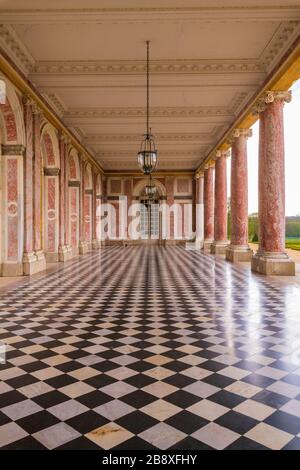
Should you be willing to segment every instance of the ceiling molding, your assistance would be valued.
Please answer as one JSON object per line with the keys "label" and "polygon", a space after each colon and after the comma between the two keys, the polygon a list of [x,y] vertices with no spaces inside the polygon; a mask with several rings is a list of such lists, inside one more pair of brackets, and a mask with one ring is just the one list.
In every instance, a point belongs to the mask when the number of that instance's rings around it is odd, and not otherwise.
{"label": "ceiling molding", "polygon": [[261,55],[260,62],[263,66],[266,71],[268,71],[274,66],[274,62],[278,61],[279,57],[289,46],[297,36],[300,32],[300,21],[295,20],[291,21],[281,23],[277,30],[272,39]]}
{"label": "ceiling molding", "polygon": [[45,99],[54,109],[57,114],[61,117],[63,117],[65,114],[67,110],[66,106],[65,105],[61,99],[57,94],[43,93],[42,94],[42,95]]}
{"label": "ceiling molding", "polygon": [[27,75],[30,70],[33,66],[35,61],[31,54],[17,35],[14,30],[10,25],[6,25],[0,24],[0,45],[6,53],[14,62],[23,73]]}
{"label": "ceiling molding", "polygon": [[[132,151],[126,150],[109,150],[105,151],[98,151],[95,156],[95,158],[112,158],[116,157],[120,159],[125,158],[132,158],[133,156]],[[180,157],[178,158],[185,157],[193,157],[198,156],[199,158],[199,150],[181,150],[176,149],[172,150],[163,150],[159,152],[159,156],[160,155],[164,157]]]}
{"label": "ceiling molding", "polygon": [[[34,64],[30,72],[32,77],[43,75],[111,75],[145,75],[146,67],[144,60],[125,60],[121,61],[117,60],[103,61],[40,61]],[[151,74],[201,74],[248,73],[265,72],[265,65],[254,60],[177,60],[165,59],[167,60],[151,60],[150,69]]]}
{"label": "ceiling molding", "polygon": [[[107,108],[70,108],[65,117],[66,119],[81,118],[117,118],[146,117],[146,112],[145,107],[125,108],[127,107],[114,107],[110,108],[106,107]],[[201,106],[199,107],[154,107],[150,108],[150,117],[178,117],[180,118],[185,117],[214,116],[230,116],[232,113],[227,107],[223,106],[219,107],[213,106]]]}
{"label": "ceiling molding", "polygon": [[290,5],[280,6],[279,7],[255,5],[256,6],[206,7],[178,7],[166,8],[162,7],[138,8],[113,8],[55,9],[5,9],[1,8],[1,22],[7,24],[54,24],[103,23],[150,23],[158,21],[162,23],[187,22],[207,23],[210,22],[229,22],[236,21],[237,17],[241,21],[271,21],[275,20],[280,21],[297,19],[299,17],[300,7],[291,3]]}
{"label": "ceiling molding", "polygon": [[[138,134],[93,134],[87,135],[84,141],[92,144],[97,143],[114,142],[137,142],[141,141],[142,135],[137,133]],[[183,141],[187,142],[192,141],[206,140],[211,141],[214,137],[215,131],[212,133],[163,133],[165,134],[156,133],[155,137],[157,141]]]}

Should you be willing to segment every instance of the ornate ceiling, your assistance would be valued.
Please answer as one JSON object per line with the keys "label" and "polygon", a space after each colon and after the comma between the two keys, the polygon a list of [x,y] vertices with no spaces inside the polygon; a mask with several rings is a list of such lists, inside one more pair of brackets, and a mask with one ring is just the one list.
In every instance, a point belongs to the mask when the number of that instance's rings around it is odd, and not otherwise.
{"label": "ornate ceiling", "polygon": [[266,0],[84,0],[1,0],[0,5],[0,44],[38,89],[105,170],[137,170],[136,155],[145,126],[145,39],[151,40],[151,124],[159,152],[159,170],[194,170],[233,121],[240,111],[288,49],[300,32],[300,0]]}

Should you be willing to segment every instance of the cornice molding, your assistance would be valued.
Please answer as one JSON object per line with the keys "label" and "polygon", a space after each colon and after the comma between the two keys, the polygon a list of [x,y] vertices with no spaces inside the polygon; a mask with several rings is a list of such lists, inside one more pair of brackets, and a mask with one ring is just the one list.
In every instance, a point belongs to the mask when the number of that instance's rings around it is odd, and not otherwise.
{"label": "cornice molding", "polygon": [[[84,118],[126,118],[145,117],[146,111],[144,107],[126,108],[125,107],[119,108],[115,107],[111,108],[72,108],[65,114],[65,119]],[[150,117],[184,117],[219,116],[231,116],[231,112],[227,107],[203,106],[199,107],[154,107],[150,108]]]}
{"label": "cornice molding", "polygon": [[69,23],[73,24],[84,23],[93,23],[97,22],[104,23],[138,23],[151,23],[158,20],[162,23],[168,23],[176,21],[185,22],[191,21],[200,23],[217,22],[229,22],[236,21],[237,17],[240,21],[250,21],[275,20],[279,21],[292,20],[299,17],[299,7],[292,4],[278,7],[257,5],[253,6],[226,7],[222,6],[208,7],[177,7],[121,8],[90,8],[78,9],[74,8],[68,9],[64,8],[58,9],[16,9],[12,10],[8,9],[1,9],[1,22],[8,24],[61,24]]}
{"label": "cornice molding", "polygon": [[67,110],[66,106],[58,95],[54,94],[42,93],[42,95],[45,99],[54,109],[57,114],[61,117],[63,117]]}
{"label": "cornice molding", "polygon": [[278,56],[279,56],[286,50],[288,46],[295,38],[299,34],[300,30],[300,23],[299,18],[298,20],[284,21],[278,28],[273,38],[262,54],[260,58],[260,62],[263,66],[263,68],[267,71],[274,65],[274,61],[278,60]]}
{"label": "cornice molding", "polygon": [[[102,60],[98,61],[39,61],[31,68],[31,76],[44,75],[103,75],[144,75],[146,71],[145,61],[141,60]],[[167,59],[165,60],[152,60],[150,66],[150,71],[152,75],[158,74],[212,74],[265,72],[265,66],[258,61],[252,60],[241,60],[237,61],[233,60],[175,60]]]}
{"label": "cornice molding", "polygon": [[33,66],[35,62],[32,56],[11,26],[7,25],[0,24],[0,45],[7,54],[13,59],[16,64],[25,75],[27,75]]}

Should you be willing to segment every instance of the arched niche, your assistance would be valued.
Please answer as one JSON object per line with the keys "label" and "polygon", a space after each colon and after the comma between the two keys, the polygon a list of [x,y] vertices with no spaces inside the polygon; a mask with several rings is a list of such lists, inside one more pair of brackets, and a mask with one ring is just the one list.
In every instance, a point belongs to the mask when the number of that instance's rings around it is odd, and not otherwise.
{"label": "arched niche", "polygon": [[23,115],[22,99],[15,87],[5,78],[0,75],[1,80],[4,80],[6,91],[5,102],[0,104],[0,210],[0,264],[1,268],[0,273],[4,276],[17,276],[23,274],[23,267],[22,260],[23,256],[24,214],[24,179],[23,164],[25,148],[25,129]]}
{"label": "arched niche", "polygon": [[69,194],[68,201],[68,216],[69,232],[70,240],[69,240],[73,254],[78,254],[79,246],[79,221],[80,187],[80,170],[79,159],[77,151],[73,148],[70,148],[68,155],[68,169],[67,167],[68,175],[68,188]]}
{"label": "arched niche", "polygon": [[57,132],[50,123],[44,123],[41,128],[41,148],[44,177],[42,183],[43,213],[42,217],[43,223],[43,245],[46,261],[51,262],[58,261],[59,229],[59,179],[60,163],[59,144]]}

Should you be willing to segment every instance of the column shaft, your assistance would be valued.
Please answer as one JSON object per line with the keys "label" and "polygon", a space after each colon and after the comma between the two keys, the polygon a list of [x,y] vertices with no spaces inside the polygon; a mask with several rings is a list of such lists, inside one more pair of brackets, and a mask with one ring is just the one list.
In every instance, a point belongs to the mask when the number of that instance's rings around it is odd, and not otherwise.
{"label": "column shaft", "polygon": [[216,254],[225,254],[226,248],[228,244],[227,233],[227,170],[226,162],[227,152],[220,152],[217,157],[215,167],[215,198],[214,221],[214,241],[211,247],[211,253]]}
{"label": "column shaft", "polygon": [[295,275],[295,265],[288,256],[285,251],[285,186],[284,163],[284,137],[283,106],[285,101],[290,101],[291,97],[289,92],[277,92],[267,92],[263,99],[263,107],[260,116],[259,157],[259,248],[252,260],[252,270],[265,274],[274,275]]}
{"label": "column shaft", "polygon": [[210,251],[211,245],[213,241],[214,233],[214,169],[210,166],[205,170],[204,175],[204,197],[203,195],[204,203],[204,243],[203,247],[204,251]]}
{"label": "column shaft", "polygon": [[244,129],[236,129],[233,134],[232,139],[231,166],[231,206],[230,210],[231,224],[231,242],[226,251],[226,259],[233,262],[238,261],[250,261],[252,256],[252,252],[248,244],[248,184],[247,161],[247,138],[252,134],[250,130]]}

